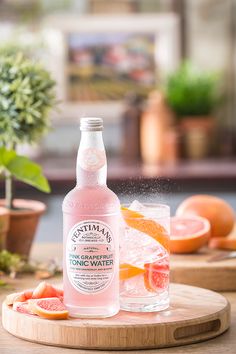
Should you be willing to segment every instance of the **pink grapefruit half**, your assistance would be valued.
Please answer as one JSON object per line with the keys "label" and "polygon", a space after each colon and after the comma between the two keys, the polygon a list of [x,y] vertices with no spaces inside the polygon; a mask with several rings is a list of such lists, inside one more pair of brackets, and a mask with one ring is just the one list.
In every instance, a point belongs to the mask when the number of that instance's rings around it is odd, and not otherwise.
{"label": "pink grapefruit half", "polygon": [[170,244],[170,249],[171,253],[182,254],[195,252],[207,243],[210,236],[210,225],[209,221],[205,218],[197,216],[192,216],[180,217],[176,216],[171,218]]}

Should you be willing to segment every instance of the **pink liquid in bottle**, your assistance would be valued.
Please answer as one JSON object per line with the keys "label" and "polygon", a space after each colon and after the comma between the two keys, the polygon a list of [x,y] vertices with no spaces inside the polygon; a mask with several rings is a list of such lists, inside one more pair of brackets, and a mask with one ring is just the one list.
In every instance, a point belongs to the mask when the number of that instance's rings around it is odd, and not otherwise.
{"label": "pink liquid in bottle", "polygon": [[117,197],[106,185],[107,170],[106,157],[102,136],[102,118],[81,118],[81,127],[82,135],[77,160],[77,185],[66,196],[63,203],[63,222],[64,226],[63,257],[64,302],[68,309],[71,316],[76,317],[111,317],[119,311],[119,233],[120,205]]}

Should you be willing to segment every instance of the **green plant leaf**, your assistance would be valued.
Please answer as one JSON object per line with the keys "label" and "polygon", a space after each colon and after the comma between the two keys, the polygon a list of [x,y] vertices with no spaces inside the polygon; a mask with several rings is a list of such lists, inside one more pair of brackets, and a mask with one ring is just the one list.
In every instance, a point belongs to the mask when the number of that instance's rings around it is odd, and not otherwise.
{"label": "green plant leaf", "polygon": [[0,147],[0,167],[6,167],[12,159],[14,159],[16,155],[16,152],[13,150],[8,150],[4,147]]}
{"label": "green plant leaf", "polygon": [[15,158],[12,159],[7,166],[8,171],[15,177],[19,180],[31,185],[44,192],[48,193],[50,192],[50,188],[47,180],[42,173],[41,167],[27,158],[23,156],[16,155]]}
{"label": "green plant leaf", "polygon": [[38,189],[44,192],[48,193],[50,192],[50,188],[49,184],[47,180],[43,174],[40,166],[26,157],[19,155],[18,156],[14,150],[8,150],[2,146],[0,149],[0,169],[4,168],[6,170],[17,179]]}

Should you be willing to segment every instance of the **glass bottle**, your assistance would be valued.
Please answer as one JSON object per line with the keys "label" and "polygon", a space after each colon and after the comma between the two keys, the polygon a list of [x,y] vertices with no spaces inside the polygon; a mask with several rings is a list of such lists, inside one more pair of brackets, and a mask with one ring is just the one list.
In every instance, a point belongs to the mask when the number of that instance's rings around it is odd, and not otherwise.
{"label": "glass bottle", "polygon": [[101,118],[82,118],[80,123],[81,139],[77,159],[77,166],[76,170],[77,178],[76,186],[66,196],[63,202],[63,226],[64,230],[63,249],[63,268],[64,302],[68,309],[71,316],[76,317],[109,317],[115,315],[119,310],[119,236],[120,204],[118,198],[106,185],[107,173],[107,166],[106,155],[102,136],[103,122]]}

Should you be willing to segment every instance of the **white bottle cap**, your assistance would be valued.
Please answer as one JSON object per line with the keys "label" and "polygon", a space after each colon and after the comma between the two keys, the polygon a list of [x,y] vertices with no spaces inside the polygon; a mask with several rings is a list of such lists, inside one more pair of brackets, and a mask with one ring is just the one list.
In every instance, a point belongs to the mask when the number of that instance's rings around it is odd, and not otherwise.
{"label": "white bottle cap", "polygon": [[102,131],[103,129],[103,120],[102,118],[90,117],[84,117],[80,119],[80,130],[83,131]]}

